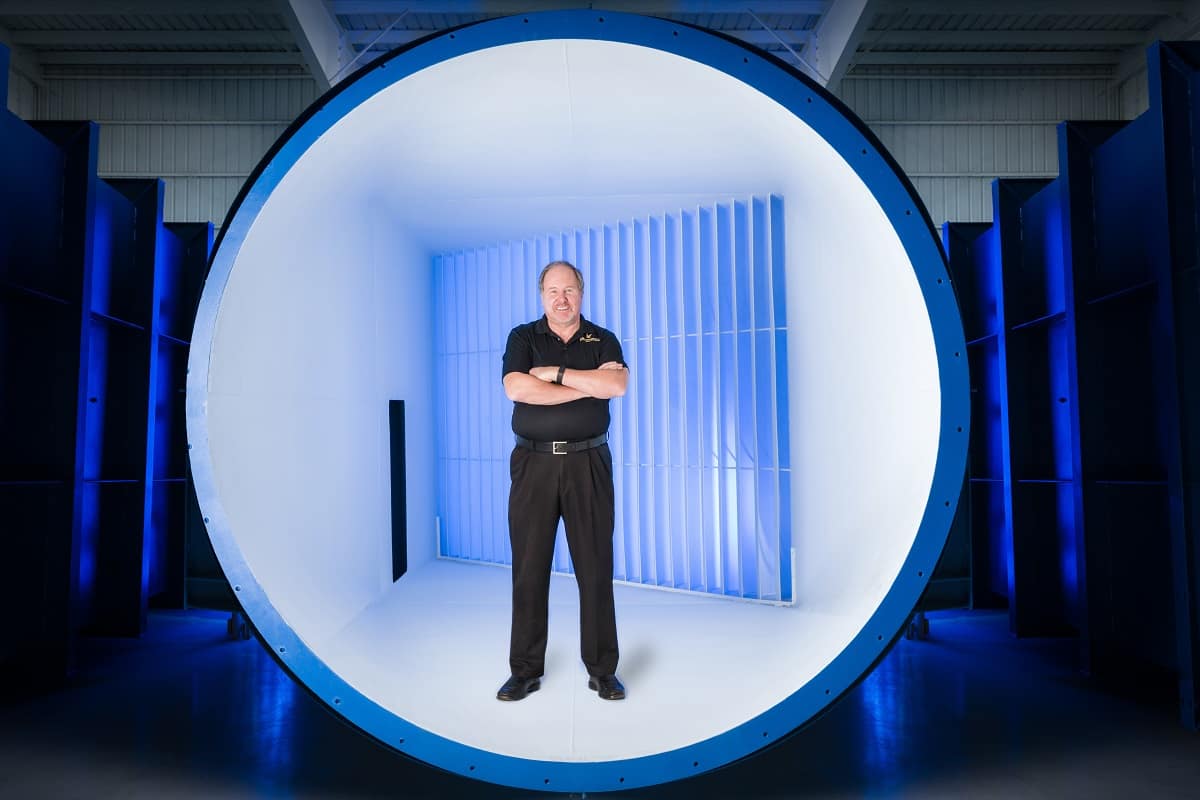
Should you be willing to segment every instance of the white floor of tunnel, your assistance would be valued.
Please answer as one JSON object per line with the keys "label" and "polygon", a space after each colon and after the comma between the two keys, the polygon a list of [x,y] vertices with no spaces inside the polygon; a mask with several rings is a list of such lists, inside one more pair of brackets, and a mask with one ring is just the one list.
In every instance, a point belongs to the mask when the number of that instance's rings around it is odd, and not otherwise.
{"label": "white floor of tunnel", "polygon": [[494,694],[507,675],[511,572],[502,567],[436,560],[406,575],[316,653],[358,690],[398,716],[425,729],[467,745],[508,756],[553,761],[607,761],[663,752],[710,738],[770,708],[805,683],[833,658],[854,633],[841,618],[782,607],[618,584],[615,592],[621,656],[618,673],[629,693],[625,701],[602,701],[586,687],[587,675],[579,659],[578,600],[573,577],[556,576],[552,579],[549,641],[542,689],[519,702],[499,702]]}

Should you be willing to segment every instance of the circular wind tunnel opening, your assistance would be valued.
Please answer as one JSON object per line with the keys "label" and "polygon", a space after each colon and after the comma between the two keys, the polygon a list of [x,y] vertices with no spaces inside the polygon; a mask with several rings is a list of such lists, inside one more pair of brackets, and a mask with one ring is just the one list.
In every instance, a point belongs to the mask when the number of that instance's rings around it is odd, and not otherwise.
{"label": "circular wind tunnel opening", "polygon": [[[201,301],[189,367],[188,426],[194,477],[214,549],[244,608],[278,659],[336,713],[391,747],[447,770],[498,783],[559,791],[598,791],[658,783],[713,769],[769,744],[810,720],[862,676],[905,622],[928,580],[952,520],[965,458],[968,412],[964,339],[940,249],[910,186],[846,110],[788,68],[722,37],[664,20],[578,10],[482,22],[420,43],[359,74],[289,132],[253,176],[226,224]],[[493,693],[507,675],[508,593],[505,460],[511,444],[499,362],[509,328],[539,316],[536,273],[550,258],[570,258],[585,273],[584,315],[618,334],[631,368],[629,392],[612,403],[617,489],[617,614],[627,701],[605,704],[588,691],[578,656],[578,611],[571,577],[554,577],[546,678],[541,691],[519,703],[497,703]],[[394,400],[403,400],[403,459],[396,458]]]}

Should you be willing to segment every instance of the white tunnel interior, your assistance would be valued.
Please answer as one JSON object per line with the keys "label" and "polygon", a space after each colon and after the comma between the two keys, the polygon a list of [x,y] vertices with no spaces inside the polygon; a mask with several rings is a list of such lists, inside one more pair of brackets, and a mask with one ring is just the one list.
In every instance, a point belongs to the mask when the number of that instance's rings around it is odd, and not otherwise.
{"label": "white tunnel interior", "polygon": [[[447,60],[395,82],[335,123],[279,182],[244,239],[221,297],[209,359],[207,406],[208,441],[217,496],[240,555],[284,621],[328,667],[381,707],[431,732],[499,754],[551,761],[615,760],[663,752],[715,736],[775,706],[829,664],[864,626],[897,576],[922,520],[937,457],[940,405],[938,369],[929,314],[899,238],[867,186],[827,142],[780,104],[727,74],[682,57],[633,45],[593,40],[551,40],[499,46]],[[617,612],[628,701],[604,704],[583,686],[572,580],[555,578],[548,671],[543,691],[518,704],[496,702],[494,692],[507,675],[508,571],[436,559],[432,254],[768,192],[785,198],[794,605],[778,607],[620,585]],[[409,574],[392,584],[387,400],[406,400]],[[711,702],[696,693],[732,680],[738,688]],[[468,326],[476,308],[440,309]]]}

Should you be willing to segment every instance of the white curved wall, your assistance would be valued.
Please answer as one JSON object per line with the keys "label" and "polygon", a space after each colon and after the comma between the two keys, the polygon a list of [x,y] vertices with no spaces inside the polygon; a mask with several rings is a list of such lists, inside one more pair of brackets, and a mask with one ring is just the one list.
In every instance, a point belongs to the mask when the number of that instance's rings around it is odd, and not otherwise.
{"label": "white curved wall", "polygon": [[792,203],[788,214],[797,218],[788,225],[789,267],[789,286],[789,368],[792,390],[790,420],[792,440],[793,540],[797,553],[794,581],[797,603],[809,610],[836,615],[847,622],[841,636],[843,646],[858,632],[891,586],[922,519],[931,483],[939,433],[940,399],[930,322],[921,304],[914,272],[897,265],[895,235],[878,223],[847,231],[838,204],[814,200],[812,204]]}
{"label": "white curved wall", "polygon": [[315,644],[338,630],[392,583],[388,399],[406,400],[409,476],[409,563],[412,568],[434,556],[432,478],[424,465],[432,454],[432,408],[428,258],[369,196],[338,203],[342,182],[337,175],[319,176],[321,204],[286,177],[243,246],[221,302],[211,357],[208,405],[213,469],[222,503],[247,561],[285,619],[304,640]]}
{"label": "white curved wall", "polygon": [[[413,567],[430,556],[433,548],[429,252],[747,194],[772,192],[785,197],[793,536],[797,555],[796,608],[815,613],[808,642],[820,643],[800,673],[780,661],[772,682],[755,690],[754,708],[733,708],[718,726],[769,708],[841,651],[879,604],[912,544],[931,484],[937,445],[940,397],[931,327],[916,280],[894,230],[863,183],[822,138],[776,103],[721,72],[670,54],[612,42],[571,40],[509,45],[458,57],[408,77],[359,106],[322,136],[272,193],[246,237],[222,299],[210,357],[208,420],[213,467],[226,517],[244,556],[275,608],[317,654],[390,585],[386,399],[408,399],[409,531]],[[378,675],[338,672],[371,698],[390,695]],[[409,720],[435,731],[446,725],[409,709]],[[798,641],[771,650],[777,660],[806,643]],[[353,666],[344,653],[325,652],[329,661]],[[469,326],[473,309],[454,309]]]}

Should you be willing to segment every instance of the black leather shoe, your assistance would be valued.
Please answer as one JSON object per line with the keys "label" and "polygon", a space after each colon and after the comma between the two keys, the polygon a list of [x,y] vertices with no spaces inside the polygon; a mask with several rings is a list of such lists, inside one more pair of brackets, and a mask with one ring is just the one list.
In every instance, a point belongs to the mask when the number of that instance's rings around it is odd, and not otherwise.
{"label": "black leather shoe", "polygon": [[606,700],[620,700],[626,697],[624,686],[614,674],[597,677],[590,676],[588,682],[588,688],[597,692],[600,698]]}
{"label": "black leather shoe", "polygon": [[523,699],[529,694],[536,691],[540,688],[540,678],[522,678],[515,676],[510,676],[497,693],[497,699],[504,701],[517,701]]}

